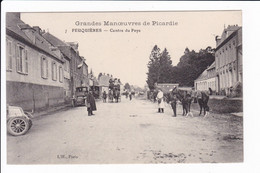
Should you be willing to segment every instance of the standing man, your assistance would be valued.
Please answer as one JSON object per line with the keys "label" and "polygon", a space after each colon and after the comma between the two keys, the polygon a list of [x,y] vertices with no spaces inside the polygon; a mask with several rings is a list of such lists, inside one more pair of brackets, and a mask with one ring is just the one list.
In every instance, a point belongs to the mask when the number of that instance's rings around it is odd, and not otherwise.
{"label": "standing man", "polygon": [[163,93],[161,89],[159,89],[159,91],[157,95],[156,99],[158,102],[158,113],[162,112],[163,114],[164,112],[164,106],[165,108],[164,102],[164,98]]}
{"label": "standing man", "polygon": [[107,94],[105,90],[103,93],[103,102],[106,102]]}
{"label": "standing man", "polygon": [[126,100],[128,98],[128,94],[129,94],[127,89],[126,92]]}
{"label": "standing man", "polygon": [[177,113],[177,106],[176,108],[177,102],[177,89],[174,85],[174,88],[171,90],[170,91],[169,101],[173,110],[173,115],[174,113],[173,117],[176,117],[177,115],[176,111]]}
{"label": "standing man", "polygon": [[132,94],[133,93],[129,92],[129,96],[130,102],[132,99]]}
{"label": "standing man", "polygon": [[93,112],[94,111],[96,111],[97,110],[95,101],[94,97],[92,93],[92,90],[90,90],[87,94],[86,99],[85,99],[88,111],[88,116],[94,115]]}

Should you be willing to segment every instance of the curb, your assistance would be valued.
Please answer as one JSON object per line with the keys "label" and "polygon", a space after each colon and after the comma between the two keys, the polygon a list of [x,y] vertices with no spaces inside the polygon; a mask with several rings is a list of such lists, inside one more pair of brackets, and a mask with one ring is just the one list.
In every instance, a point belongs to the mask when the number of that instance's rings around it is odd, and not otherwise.
{"label": "curb", "polygon": [[70,108],[72,106],[69,104],[65,104],[67,105],[63,105],[55,107],[54,107],[41,111],[33,113],[33,119],[36,118],[43,116],[49,115],[54,113],[60,111]]}

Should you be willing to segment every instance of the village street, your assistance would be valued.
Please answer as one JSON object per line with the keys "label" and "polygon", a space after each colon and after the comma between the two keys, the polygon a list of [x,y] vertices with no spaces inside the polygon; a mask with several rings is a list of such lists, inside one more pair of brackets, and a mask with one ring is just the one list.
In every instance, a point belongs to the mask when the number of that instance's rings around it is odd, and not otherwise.
{"label": "village street", "polygon": [[8,164],[80,164],[137,163],[208,163],[239,162],[243,162],[243,118],[230,115],[211,114],[206,118],[198,117],[198,110],[192,110],[195,117],[183,117],[180,104],[178,107],[178,117],[172,117],[172,111],[169,105],[166,106],[164,114],[157,112],[157,104],[147,100],[134,98],[131,102],[129,99],[122,98],[121,103],[102,103],[102,101],[97,102],[98,111],[94,112],[95,116],[87,116],[87,112],[86,107],[78,107],[45,116],[38,117],[33,120],[33,126],[26,135],[16,137],[7,135],[7,157]]}

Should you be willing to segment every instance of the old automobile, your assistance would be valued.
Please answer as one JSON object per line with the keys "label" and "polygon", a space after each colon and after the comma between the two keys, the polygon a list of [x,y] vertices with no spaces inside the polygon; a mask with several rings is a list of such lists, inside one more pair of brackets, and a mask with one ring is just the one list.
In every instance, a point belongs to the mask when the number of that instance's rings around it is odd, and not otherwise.
{"label": "old automobile", "polygon": [[31,113],[23,111],[24,110],[20,107],[14,106],[7,106],[7,132],[12,135],[15,136],[23,135],[26,134],[31,127],[32,126],[32,122],[31,118],[33,117]]}
{"label": "old automobile", "polygon": [[81,105],[85,105],[85,100],[86,92],[88,91],[88,87],[77,87],[74,95],[72,99],[72,105],[73,107]]}

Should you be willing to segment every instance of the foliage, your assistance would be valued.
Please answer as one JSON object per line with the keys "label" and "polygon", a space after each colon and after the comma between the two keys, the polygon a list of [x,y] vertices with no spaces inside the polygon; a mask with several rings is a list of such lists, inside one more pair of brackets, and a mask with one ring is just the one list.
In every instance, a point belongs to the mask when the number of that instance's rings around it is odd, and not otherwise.
{"label": "foliage", "polygon": [[131,89],[130,85],[131,84],[127,83],[124,85],[124,89],[129,90]]}
{"label": "foliage", "polygon": [[201,49],[199,52],[191,51],[187,48],[184,51],[184,55],[180,58],[180,62],[176,66],[172,66],[171,58],[166,48],[164,50],[161,54],[160,49],[156,44],[151,52],[148,64],[147,83],[150,90],[154,90],[154,83],[179,83],[180,86],[194,86],[194,80],[198,78],[201,73],[209,66],[213,63],[215,58],[214,55],[214,50],[210,46],[205,49]]}
{"label": "foliage", "polygon": [[147,82],[148,86],[150,89],[154,89],[154,84],[157,83],[161,83],[170,82],[170,80],[172,69],[172,63],[171,58],[166,48],[164,50],[161,54],[160,51],[160,47],[159,49],[157,45],[155,45],[152,51],[150,56],[150,60],[148,64],[148,71],[147,76],[148,74]]}

